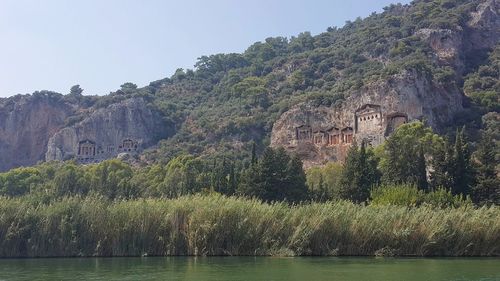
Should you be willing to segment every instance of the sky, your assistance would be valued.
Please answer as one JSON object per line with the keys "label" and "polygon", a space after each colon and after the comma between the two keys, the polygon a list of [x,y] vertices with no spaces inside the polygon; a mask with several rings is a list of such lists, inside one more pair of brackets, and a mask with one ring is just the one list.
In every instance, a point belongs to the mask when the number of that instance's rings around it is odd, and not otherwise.
{"label": "sky", "polygon": [[408,0],[194,0],[0,0],[0,97],[29,93],[39,90],[51,90],[66,94],[72,85],[79,84],[87,95],[103,95],[115,90],[126,81],[145,87],[149,82],[171,76],[177,68],[192,68],[199,56],[220,53],[240,53],[255,42],[276,36],[293,36],[308,30],[314,35],[321,33],[331,26],[342,27],[345,21],[367,16],[373,12],[381,12],[383,7],[395,2],[408,3]]}

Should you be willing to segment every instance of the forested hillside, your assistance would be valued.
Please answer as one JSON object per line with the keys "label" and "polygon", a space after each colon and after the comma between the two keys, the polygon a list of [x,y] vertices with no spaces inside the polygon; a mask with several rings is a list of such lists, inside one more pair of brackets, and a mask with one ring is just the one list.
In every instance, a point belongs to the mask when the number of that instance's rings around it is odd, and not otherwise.
{"label": "forested hillside", "polygon": [[[84,95],[84,89],[75,84],[66,95],[46,91],[0,99],[0,172],[0,209],[0,257],[154,255],[393,255],[499,256],[500,234],[500,145],[500,21],[498,0],[417,0],[407,5],[394,4],[364,19],[358,19],[314,36],[306,31],[292,38],[278,37],[255,43],[241,54],[218,54],[200,57],[193,69],[179,69],[171,76],[140,88],[130,82],[122,84],[119,90],[103,96]],[[310,151],[295,152],[291,148],[299,141],[302,133],[309,138],[305,147],[320,153],[325,146],[336,150],[341,157],[305,159]],[[342,132],[342,142],[320,130],[314,131],[308,122]]]}
{"label": "forested hillside", "polygon": [[[488,13],[498,9],[497,1],[415,1],[408,5],[393,5],[386,7],[384,12],[346,23],[342,28],[331,27],[325,32],[315,36],[305,32],[291,38],[275,37],[254,44],[241,54],[219,54],[200,57],[193,70],[178,69],[171,77],[156,81],[143,88],[138,88],[132,83],[124,83],[120,90],[101,97],[82,96],[79,87],[73,88],[70,94],[62,97],[55,93],[40,92],[33,96],[49,95],[80,108],[101,108],[133,96],[143,97],[150,105],[161,112],[165,121],[175,127],[175,134],[170,138],[161,142],[159,148],[149,155],[155,160],[165,160],[183,153],[205,156],[218,154],[233,158],[240,158],[248,155],[251,141],[257,142],[260,152],[268,144],[271,130],[276,119],[293,105],[306,101],[319,105],[329,105],[341,102],[353,92],[374,81],[383,80],[406,69],[421,73],[446,89],[453,91],[457,88],[472,98],[464,100],[469,112],[455,119],[455,127],[472,122],[475,129],[481,126],[479,117],[489,111],[498,111],[498,64],[493,47],[498,44],[498,30],[494,29],[499,20]],[[80,110],[66,118],[65,125],[70,125],[82,119],[85,112]],[[2,99],[3,111],[19,98]],[[453,52],[453,48],[457,49],[457,56],[447,56],[439,52]],[[475,41],[482,34],[490,35],[488,40]],[[432,37],[435,32],[443,43],[436,42]],[[458,42],[455,37],[464,37],[463,42]],[[486,11],[480,6],[488,4]]]}
{"label": "forested hillside", "polygon": [[[268,144],[271,130],[276,119],[293,105],[306,101],[319,105],[330,105],[341,102],[353,92],[374,81],[387,79],[393,75],[409,69],[423,74],[450,91],[463,88],[464,80],[471,91],[464,91],[472,97],[472,103],[464,102],[472,114],[455,118],[454,127],[473,122],[476,129],[481,125],[474,113],[495,110],[498,103],[498,74],[492,53],[492,59],[487,59],[493,47],[489,45],[468,47],[466,42],[459,46],[445,46],[443,51],[456,47],[458,51],[457,57],[439,57],[440,48],[418,35],[429,30],[450,30],[438,35],[444,37],[472,33],[467,24],[482,1],[416,1],[409,6],[395,5],[387,7],[383,13],[349,22],[342,28],[329,28],[327,32],[314,36],[306,32],[291,38],[268,38],[251,46],[242,54],[221,54],[201,57],[193,70],[179,70],[170,78],[155,82],[139,91],[153,93],[152,102],[165,114],[165,118],[176,124],[177,134],[160,145],[158,156],[175,155],[181,151],[197,155],[211,155],[215,152],[234,155],[241,151],[247,154],[250,150],[250,142],[255,140],[261,149]],[[498,45],[498,31],[490,34]],[[477,76],[487,82],[475,82]],[[492,5],[498,9],[495,1]]]}

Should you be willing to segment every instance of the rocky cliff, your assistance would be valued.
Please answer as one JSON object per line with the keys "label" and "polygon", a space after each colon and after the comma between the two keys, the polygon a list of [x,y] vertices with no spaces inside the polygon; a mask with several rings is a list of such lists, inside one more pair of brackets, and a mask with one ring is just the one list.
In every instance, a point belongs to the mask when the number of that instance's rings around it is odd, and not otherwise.
{"label": "rocky cliff", "polygon": [[442,65],[447,65],[453,67],[456,73],[460,76],[464,71],[469,58],[482,56],[498,43],[498,39],[500,36],[500,19],[499,15],[500,4],[500,0],[487,0],[477,6],[476,11],[470,12],[470,20],[465,24],[463,28],[445,29],[440,29],[424,28],[416,31],[415,35],[426,41],[435,53],[436,60]]}
{"label": "rocky cliff", "polygon": [[63,127],[67,117],[73,114],[75,108],[70,104],[61,100],[62,95],[51,95],[44,93],[37,93],[31,96],[27,95],[23,96],[19,95],[9,99],[0,100],[0,172],[14,167],[32,165],[43,159],[49,139],[53,134]]}
{"label": "rocky cliff", "polygon": [[74,159],[81,163],[97,162],[106,159],[116,157],[121,153],[135,154],[155,144],[161,139],[166,138],[172,134],[173,130],[171,126],[167,125],[160,113],[152,108],[141,98],[129,98],[102,108],[82,106],[60,94],[45,91],[35,93],[31,95],[20,95],[5,99],[0,99],[0,172],[16,167],[33,165],[40,161],[49,160],[63,160]]}
{"label": "rocky cliff", "polygon": [[292,152],[298,153],[303,160],[306,167],[323,164],[329,161],[342,161],[348,149],[355,140],[358,144],[363,140],[369,145],[375,146],[379,144],[399,125],[414,120],[422,120],[437,130],[450,121],[453,116],[462,109],[461,101],[463,96],[458,89],[446,89],[430,81],[425,77],[414,72],[407,71],[383,81],[372,83],[351,94],[344,102],[331,107],[320,106],[316,107],[309,104],[301,104],[284,113],[273,126],[271,141],[272,146],[282,146]]}
{"label": "rocky cliff", "polygon": [[[498,109],[498,68],[492,56],[500,38],[499,0],[416,0],[407,5],[396,4],[384,8],[384,12],[351,22],[340,28],[332,27],[315,36],[305,33],[293,38],[275,37],[254,44],[241,54],[219,54],[201,57],[192,71],[179,69],[170,77],[155,81],[141,88],[132,83],[125,83],[117,91],[105,96],[82,96],[80,87],[72,88],[70,95],[46,95],[18,96],[0,101],[0,170],[23,165],[32,165],[41,160],[75,159],[82,163],[90,163],[118,156],[123,153],[136,154],[164,139],[157,148],[148,153],[149,159],[167,160],[182,154],[190,154],[206,158],[220,158],[245,159],[254,143],[261,152],[271,139],[272,146],[282,146],[301,155],[307,167],[329,161],[341,161],[354,141],[378,145],[399,125],[414,120],[423,120],[439,132],[444,126],[460,127],[467,123],[468,114]],[[466,85],[469,99],[463,95]]]}
{"label": "rocky cliff", "polygon": [[132,98],[94,111],[81,121],[71,126],[63,128],[57,132],[49,139],[45,157],[47,161],[58,160],[76,159],[82,163],[87,163],[96,162],[110,158],[115,157],[121,153],[138,153],[145,148],[153,145],[160,139],[168,137],[171,133],[171,129],[162,120],[161,116],[147,106],[143,99],[139,98]]}
{"label": "rocky cliff", "polygon": [[305,167],[324,164],[329,161],[341,161],[345,158],[348,148],[355,142],[375,146],[380,144],[401,124],[415,120],[421,120],[438,131],[448,124],[462,109],[463,94],[455,82],[460,80],[467,68],[479,61],[481,56],[496,46],[500,35],[499,0],[487,0],[478,5],[471,13],[468,21],[464,26],[451,29],[439,29],[425,28],[416,30],[414,35],[428,45],[433,52],[429,53],[436,65],[451,67],[454,77],[445,82],[416,71],[403,71],[388,78],[366,84],[359,90],[349,93],[347,100],[330,107],[316,107],[308,103],[299,104],[283,114],[273,126],[271,140],[271,146],[284,146],[288,151],[296,153],[303,159]]}

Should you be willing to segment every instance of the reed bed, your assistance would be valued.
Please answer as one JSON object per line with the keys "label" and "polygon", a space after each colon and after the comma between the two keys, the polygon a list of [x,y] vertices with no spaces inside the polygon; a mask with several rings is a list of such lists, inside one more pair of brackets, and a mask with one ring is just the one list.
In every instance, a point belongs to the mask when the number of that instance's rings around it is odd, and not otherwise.
{"label": "reed bed", "polygon": [[215,195],[193,195],[174,199],[146,199],[123,201],[108,201],[101,198],[89,197],[85,198],[69,197],[50,203],[36,203],[23,198],[0,198],[0,257],[111,256],[127,256],[204,255],[277,255],[282,256],[321,255],[446,256],[500,256],[500,210],[498,206],[475,208],[468,206],[441,209],[428,206],[412,207],[371,205],[365,206],[343,201],[295,205],[291,206],[283,203],[268,204],[255,200]]}

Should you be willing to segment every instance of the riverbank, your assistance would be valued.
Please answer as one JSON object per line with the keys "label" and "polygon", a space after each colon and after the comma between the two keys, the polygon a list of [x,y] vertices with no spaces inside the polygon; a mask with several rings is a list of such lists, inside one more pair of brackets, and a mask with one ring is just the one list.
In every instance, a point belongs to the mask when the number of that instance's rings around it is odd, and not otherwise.
{"label": "riverbank", "polygon": [[208,196],[194,195],[169,200],[147,199],[112,202],[97,198],[67,198],[48,204],[35,203],[25,198],[0,198],[0,257],[147,256],[186,255],[256,255],[289,256],[311,255],[384,256],[500,256],[500,207],[478,208],[466,207],[441,209],[424,206],[412,208],[393,206],[364,206],[342,201],[291,206],[283,203],[267,204],[254,200],[213,195]]}

